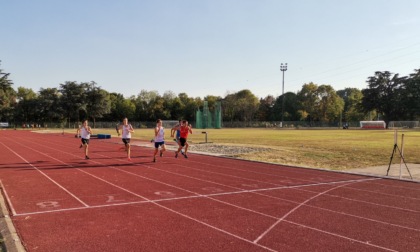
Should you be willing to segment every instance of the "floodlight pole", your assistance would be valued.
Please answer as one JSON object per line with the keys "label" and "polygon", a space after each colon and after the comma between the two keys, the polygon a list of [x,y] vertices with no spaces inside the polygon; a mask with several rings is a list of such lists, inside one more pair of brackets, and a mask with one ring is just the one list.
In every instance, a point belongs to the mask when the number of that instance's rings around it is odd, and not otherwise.
{"label": "floodlight pole", "polygon": [[284,64],[284,66],[282,62],[280,66],[280,71],[282,71],[282,78],[283,76],[282,83],[282,107],[281,118],[280,127],[283,127],[284,109],[285,104],[284,89],[284,72],[287,71],[287,63]]}

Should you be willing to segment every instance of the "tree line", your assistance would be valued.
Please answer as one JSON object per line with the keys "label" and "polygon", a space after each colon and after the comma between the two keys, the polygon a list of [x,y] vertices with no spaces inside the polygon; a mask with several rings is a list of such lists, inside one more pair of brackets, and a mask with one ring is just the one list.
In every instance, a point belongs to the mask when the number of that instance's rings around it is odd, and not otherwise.
{"label": "tree line", "polygon": [[171,91],[166,91],[162,96],[156,91],[141,90],[138,95],[126,98],[120,93],[109,92],[103,89],[95,82],[81,82],[69,81],[62,83],[56,88],[42,88],[36,92],[29,88],[19,87],[15,90],[9,74],[0,69],[0,122],[8,122],[15,125],[19,125],[23,123],[33,123],[41,125],[52,122],[59,122],[64,124],[70,122],[79,122],[85,119],[93,121],[119,121],[126,117],[133,121],[177,120],[182,118],[194,122],[197,109],[201,109],[207,100],[210,111],[216,106],[216,102],[221,101],[222,107],[222,121],[227,122],[247,122],[258,121],[263,122],[294,121],[305,121],[310,125],[316,122],[336,123],[341,122],[354,122],[380,119],[386,121],[417,121],[420,117],[420,68],[408,76],[401,77],[388,71],[375,72],[373,76],[367,78],[367,89],[347,88],[336,91],[331,85],[310,83],[305,83],[297,93],[289,92],[277,97],[270,95],[259,99],[249,90],[245,89],[222,97],[209,95],[203,98],[197,97],[190,97],[185,93],[176,94]]}

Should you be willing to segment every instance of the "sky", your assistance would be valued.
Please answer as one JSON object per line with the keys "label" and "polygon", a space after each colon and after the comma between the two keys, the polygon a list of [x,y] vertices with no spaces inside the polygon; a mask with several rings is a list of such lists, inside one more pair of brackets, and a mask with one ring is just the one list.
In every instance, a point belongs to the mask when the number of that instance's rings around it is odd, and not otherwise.
{"label": "sky", "polygon": [[[298,92],[304,84],[312,82],[318,85],[330,85],[336,90],[347,88],[367,89],[366,80],[377,71],[388,71],[405,77],[420,68],[420,0],[295,0],[291,1],[275,0],[86,0],[1,0],[0,28],[0,69],[9,74],[14,88],[21,87],[30,88],[37,92],[42,88],[57,88],[66,81],[87,82],[93,81],[109,92],[121,93],[126,97],[137,96],[141,90],[158,91],[162,96],[165,92],[184,93],[191,97],[223,96],[247,89],[261,99],[269,95],[279,96],[284,92]],[[287,63],[287,71],[279,71],[282,63]]]}

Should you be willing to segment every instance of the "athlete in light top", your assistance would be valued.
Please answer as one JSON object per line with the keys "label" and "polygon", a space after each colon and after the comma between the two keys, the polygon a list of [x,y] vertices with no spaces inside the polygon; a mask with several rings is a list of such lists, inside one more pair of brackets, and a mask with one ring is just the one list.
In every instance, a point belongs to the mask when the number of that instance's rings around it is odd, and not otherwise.
{"label": "athlete in light top", "polygon": [[164,140],[164,127],[162,126],[162,122],[159,118],[157,121],[157,124],[154,130],[155,136],[154,141],[155,149],[154,153],[153,162],[156,162],[156,156],[160,146],[161,148],[160,153],[160,157],[164,156],[163,155],[163,152],[166,151],[166,148]]}
{"label": "athlete in light top", "polygon": [[84,120],[86,121],[83,121],[83,125],[77,129],[76,136],[81,136],[81,140],[82,144],[81,143],[80,148],[84,147],[85,159],[89,159],[88,152],[88,148],[90,136],[92,133],[91,127],[89,126],[88,125],[88,120]]}
{"label": "athlete in light top", "polygon": [[130,156],[131,148],[130,143],[131,137],[131,133],[134,133],[134,130],[131,124],[128,123],[128,119],[126,118],[123,119],[123,124],[118,126],[118,130],[117,131],[118,135],[120,135],[120,129],[122,133],[122,140],[125,146],[125,150],[127,153],[127,157],[130,162],[131,158]]}

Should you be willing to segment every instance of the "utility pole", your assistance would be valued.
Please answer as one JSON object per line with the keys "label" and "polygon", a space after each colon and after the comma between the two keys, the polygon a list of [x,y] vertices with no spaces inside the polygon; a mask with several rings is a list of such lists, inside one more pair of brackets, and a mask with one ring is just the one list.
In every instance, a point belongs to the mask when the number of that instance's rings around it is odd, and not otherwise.
{"label": "utility pole", "polygon": [[284,72],[287,71],[287,63],[284,64],[284,66],[282,62],[280,66],[280,71],[282,71],[282,77],[283,75],[282,84],[282,105],[281,120],[280,127],[283,127],[284,111],[285,102],[284,91]]}

